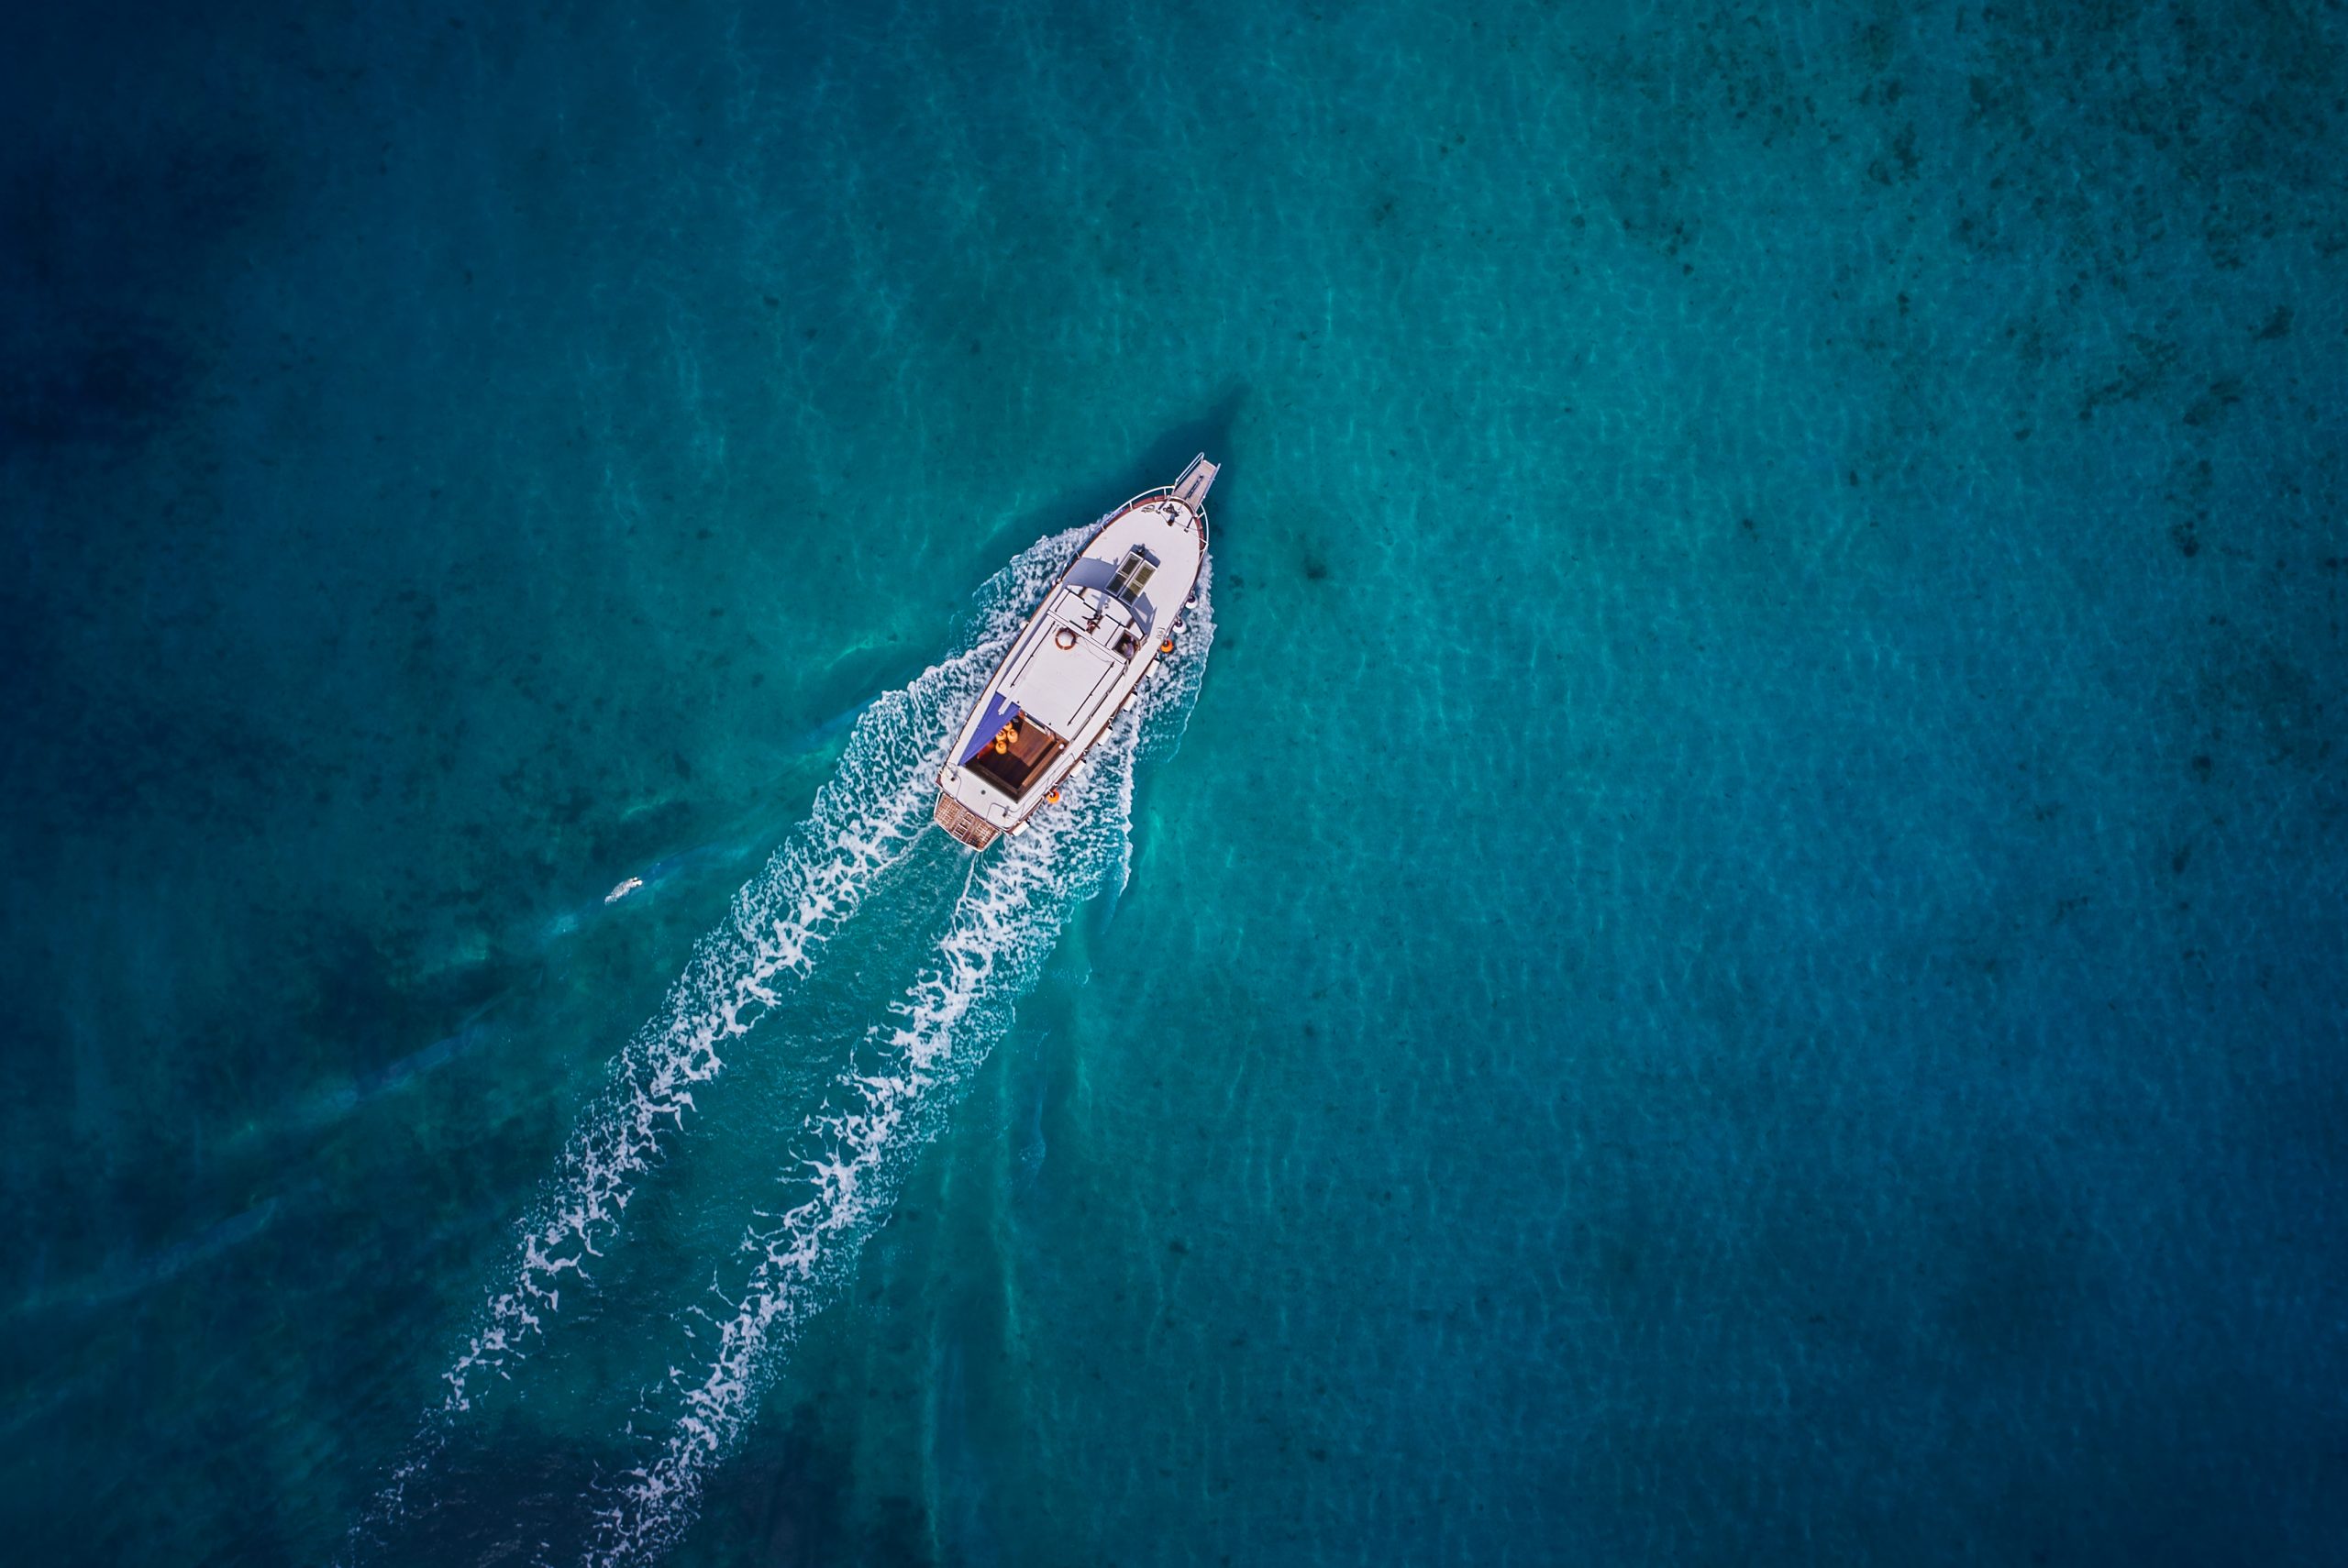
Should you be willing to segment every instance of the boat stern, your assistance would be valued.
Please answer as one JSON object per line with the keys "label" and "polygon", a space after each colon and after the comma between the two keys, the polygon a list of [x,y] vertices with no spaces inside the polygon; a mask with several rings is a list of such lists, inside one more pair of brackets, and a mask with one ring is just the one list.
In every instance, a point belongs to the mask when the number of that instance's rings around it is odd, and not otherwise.
{"label": "boat stern", "polygon": [[936,823],[961,842],[975,850],[985,850],[998,835],[999,829],[949,794],[941,790],[935,806],[934,816]]}

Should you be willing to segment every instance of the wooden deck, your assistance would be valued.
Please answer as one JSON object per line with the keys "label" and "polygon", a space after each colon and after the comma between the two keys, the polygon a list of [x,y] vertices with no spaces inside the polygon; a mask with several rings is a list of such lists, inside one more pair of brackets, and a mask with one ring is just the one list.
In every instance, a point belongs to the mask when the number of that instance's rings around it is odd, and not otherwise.
{"label": "wooden deck", "polygon": [[1026,796],[1035,778],[1048,767],[1065,748],[1066,741],[1041,723],[1024,716],[1018,721],[1017,738],[1002,754],[993,751],[991,747],[983,748],[964,764],[967,769],[996,786],[1014,802]]}
{"label": "wooden deck", "polygon": [[949,833],[974,850],[984,850],[998,834],[998,829],[949,796],[941,792],[936,801],[934,812],[935,820]]}

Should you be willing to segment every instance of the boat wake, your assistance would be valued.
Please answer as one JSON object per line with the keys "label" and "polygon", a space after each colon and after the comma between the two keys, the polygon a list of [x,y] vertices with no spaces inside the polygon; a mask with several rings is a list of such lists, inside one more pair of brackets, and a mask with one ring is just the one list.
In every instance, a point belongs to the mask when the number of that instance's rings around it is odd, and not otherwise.
{"label": "boat wake", "polygon": [[825,1305],[894,1200],[914,1154],[941,1129],[955,1093],[1009,1025],[1013,1007],[1034,983],[1071,914],[1097,894],[1123,886],[1129,874],[1135,762],[1180,740],[1213,633],[1203,576],[1178,662],[1165,668],[1093,753],[1056,812],[1038,813],[1026,832],[976,860],[934,955],[892,1008],[896,1022],[870,1028],[854,1061],[836,1078],[833,1101],[807,1122],[786,1170],[797,1172],[803,1200],[744,1239],[757,1261],[730,1318],[718,1324],[717,1348],[696,1375],[671,1375],[676,1408],[649,1461],[626,1477],[615,1502],[598,1515],[598,1541],[588,1561],[600,1566],[657,1558],[690,1527],[703,1479],[737,1443],[785,1350]]}
{"label": "boat wake", "polygon": [[[656,1555],[688,1527],[705,1476],[736,1445],[784,1350],[825,1301],[892,1200],[912,1154],[941,1129],[952,1094],[1006,1027],[1074,910],[1103,889],[1121,889],[1129,868],[1135,763],[1178,740],[1197,690],[1213,629],[1204,574],[1177,653],[1149,679],[1056,806],[972,864],[935,950],[892,1008],[895,1021],[869,1030],[823,1110],[807,1121],[786,1172],[804,1195],[796,1207],[753,1224],[744,1247],[757,1260],[703,1368],[671,1374],[664,1430],[596,1519],[593,1562],[620,1562]],[[938,755],[953,718],[974,701],[1026,614],[1091,530],[1079,527],[1037,542],[982,587],[964,648],[865,708],[809,817],[736,899],[728,922],[703,940],[661,1009],[615,1059],[606,1088],[569,1139],[559,1168],[517,1231],[515,1257],[444,1375],[445,1393],[352,1539],[376,1538],[404,1516],[406,1493],[491,1380],[510,1380],[574,1281],[585,1286],[639,1184],[695,1110],[693,1093],[720,1076],[731,1043],[812,973],[821,948],[912,853],[929,823]]]}

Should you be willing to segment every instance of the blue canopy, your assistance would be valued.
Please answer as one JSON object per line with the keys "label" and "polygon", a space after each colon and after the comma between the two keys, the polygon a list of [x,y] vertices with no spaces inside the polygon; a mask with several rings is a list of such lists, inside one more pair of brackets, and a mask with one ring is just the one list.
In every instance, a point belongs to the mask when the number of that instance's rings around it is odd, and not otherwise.
{"label": "blue canopy", "polygon": [[1006,723],[1018,716],[1019,712],[1016,706],[999,691],[991,696],[970,743],[958,760],[958,766],[966,765],[991,743]]}

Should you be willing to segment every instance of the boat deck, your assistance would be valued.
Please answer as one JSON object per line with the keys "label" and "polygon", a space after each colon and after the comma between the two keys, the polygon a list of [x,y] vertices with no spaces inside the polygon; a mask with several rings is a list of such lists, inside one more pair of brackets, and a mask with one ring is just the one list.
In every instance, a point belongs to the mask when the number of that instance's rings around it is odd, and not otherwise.
{"label": "boat deck", "polygon": [[1066,740],[1029,716],[1013,716],[964,764],[968,769],[991,782],[1014,800],[1022,799],[1032,783],[1065,749]]}
{"label": "boat deck", "polygon": [[1218,469],[1202,455],[1174,485],[1143,492],[1105,516],[1018,634],[949,746],[940,772],[936,820],[965,845],[982,849],[1003,833],[1019,831],[1033,812],[1056,798],[1053,789],[1099,740],[1172,643],[1171,632],[1203,566],[1207,526],[1202,503]]}
{"label": "boat deck", "polygon": [[973,850],[984,850],[998,834],[998,829],[948,794],[941,792],[936,800],[934,816],[938,824]]}

